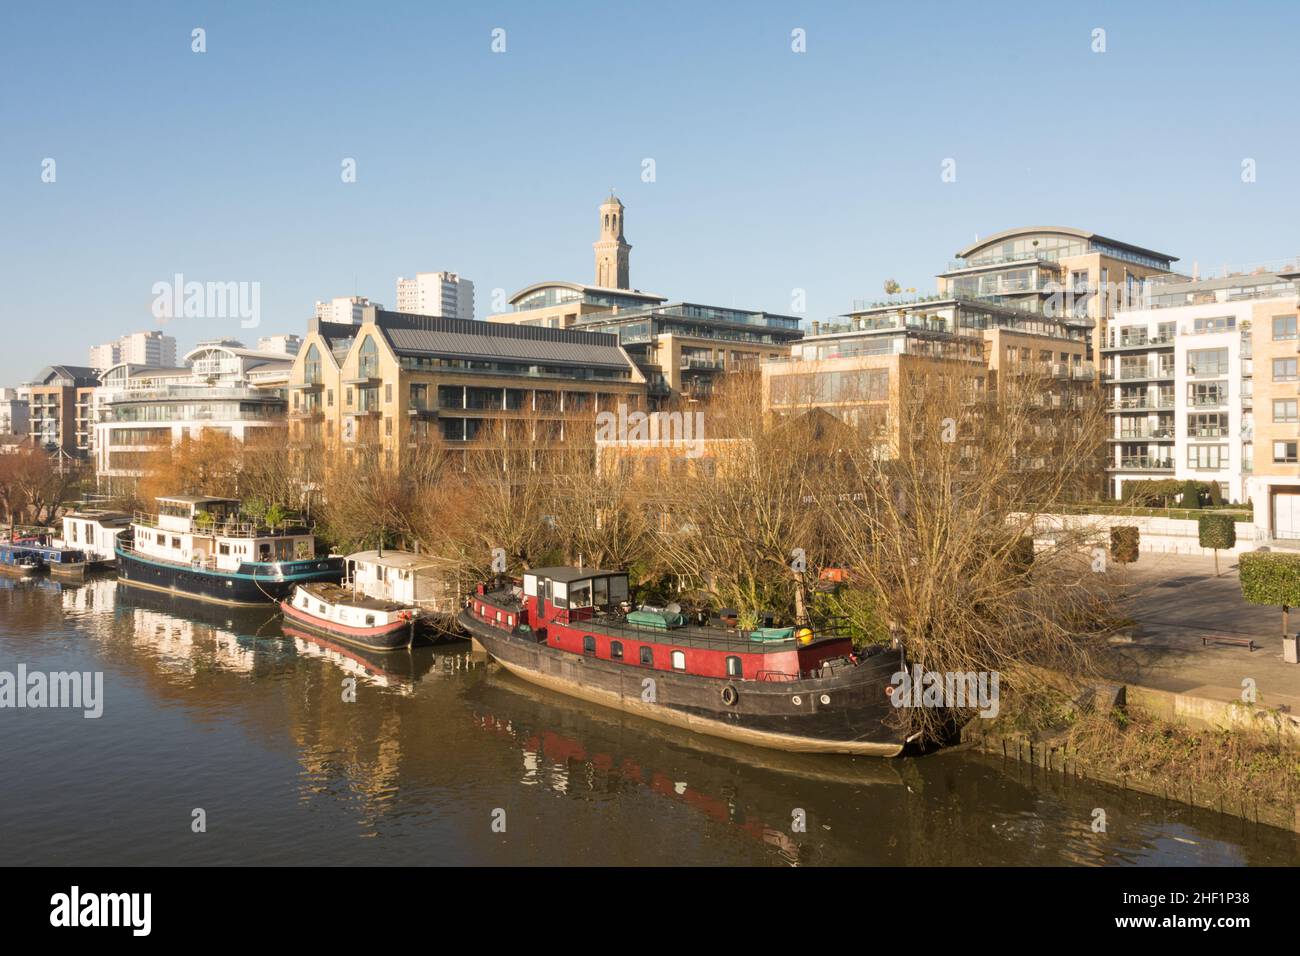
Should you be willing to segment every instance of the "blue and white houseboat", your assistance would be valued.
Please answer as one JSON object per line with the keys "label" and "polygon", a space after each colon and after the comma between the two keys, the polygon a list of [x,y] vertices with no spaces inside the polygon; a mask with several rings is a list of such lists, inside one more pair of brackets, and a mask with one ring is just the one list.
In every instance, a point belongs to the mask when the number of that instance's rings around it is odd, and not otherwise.
{"label": "blue and white houseboat", "polygon": [[119,581],[129,585],[176,593],[199,599],[233,605],[252,605],[285,599],[297,585],[313,582],[340,582],[344,572],[344,558],[316,556],[313,536],[307,528],[290,523],[280,528],[268,528],[265,523],[241,513],[237,499],[201,496],[174,496],[157,499],[157,514],[136,513],[131,524],[129,541],[125,535],[118,539],[116,550]]}

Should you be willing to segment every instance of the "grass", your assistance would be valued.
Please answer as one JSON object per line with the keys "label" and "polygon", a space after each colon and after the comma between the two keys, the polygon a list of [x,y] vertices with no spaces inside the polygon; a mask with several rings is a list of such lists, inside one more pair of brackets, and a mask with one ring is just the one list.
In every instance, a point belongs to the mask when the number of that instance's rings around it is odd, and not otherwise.
{"label": "grass", "polygon": [[1090,514],[1195,520],[1205,513],[1224,513],[1232,515],[1235,522],[1248,523],[1253,520],[1253,510],[1239,505],[1207,506],[1200,509],[1166,508],[1137,506],[1113,502],[1096,502],[1077,505],[1065,505],[1055,506],[1052,510],[1058,513],[1069,514]]}

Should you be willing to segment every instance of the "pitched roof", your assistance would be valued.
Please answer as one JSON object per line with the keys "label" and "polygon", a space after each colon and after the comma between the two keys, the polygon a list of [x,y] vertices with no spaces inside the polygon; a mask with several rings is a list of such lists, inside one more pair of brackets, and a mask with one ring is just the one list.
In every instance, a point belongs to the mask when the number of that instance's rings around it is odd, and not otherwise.
{"label": "pitched roof", "polygon": [[375,327],[383,334],[398,355],[478,358],[482,360],[585,367],[630,368],[630,362],[619,346],[616,335],[460,319],[420,316],[403,313],[378,312]]}

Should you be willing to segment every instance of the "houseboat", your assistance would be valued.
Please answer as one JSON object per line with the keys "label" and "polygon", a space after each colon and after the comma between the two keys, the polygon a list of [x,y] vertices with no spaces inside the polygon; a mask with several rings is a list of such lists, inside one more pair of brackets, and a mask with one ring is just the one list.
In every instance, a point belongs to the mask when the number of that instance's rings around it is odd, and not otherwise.
{"label": "houseboat", "polygon": [[83,580],[87,563],[85,553],[79,549],[63,547],[49,542],[47,535],[28,537],[0,543],[0,570],[15,576],[26,577],[45,572],[62,579]]}
{"label": "houseboat", "polygon": [[459,616],[460,623],[494,660],[519,677],[569,695],[707,735],[792,752],[897,756],[912,739],[899,725],[897,709],[891,705],[892,677],[904,666],[900,655],[886,648],[855,653],[848,635],[806,627],[740,629],[719,623],[688,624],[675,606],[631,608],[626,572],[552,566],[525,573],[521,587],[478,587]]}
{"label": "houseboat", "polygon": [[117,540],[130,526],[132,516],[123,512],[99,510],[82,510],[65,513],[62,520],[62,537],[54,542],[62,547],[80,549],[85,555],[86,563],[89,569],[107,568],[113,565],[116,559],[115,551]]}
{"label": "houseboat", "polygon": [[402,551],[367,551],[349,555],[345,561],[346,577],[341,586],[319,583],[299,585],[289,599],[281,603],[286,622],[317,634],[365,648],[381,650],[412,645],[418,632],[434,634],[448,632],[447,625],[459,606],[459,591],[455,577],[445,571],[445,563],[434,557]]}
{"label": "houseboat", "polygon": [[33,554],[31,549],[24,543],[20,541],[6,541],[0,543],[0,572],[13,577],[25,578],[34,576],[45,571],[43,563]]}
{"label": "houseboat", "polygon": [[157,514],[135,513],[128,534],[119,537],[115,547],[119,581],[132,586],[148,588],[230,605],[252,605],[285,599],[298,584],[341,581],[344,571],[343,557],[317,557],[312,534],[301,524],[269,529],[263,522],[241,513],[237,499],[199,496],[178,496],[157,498]]}

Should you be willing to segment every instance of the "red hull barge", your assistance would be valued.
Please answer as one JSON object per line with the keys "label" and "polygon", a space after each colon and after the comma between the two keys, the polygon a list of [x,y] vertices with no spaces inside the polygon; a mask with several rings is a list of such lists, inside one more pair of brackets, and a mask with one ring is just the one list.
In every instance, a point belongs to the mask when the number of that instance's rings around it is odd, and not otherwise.
{"label": "red hull barge", "polygon": [[629,609],[626,573],[574,568],[544,568],[525,574],[522,588],[489,589],[481,584],[457,620],[491,656],[518,677],[568,695],[708,735],[786,751],[897,756],[909,741],[896,725],[897,712],[890,702],[891,679],[903,666],[899,655],[884,649],[855,654],[849,637],[802,628],[762,628],[749,632],[721,626],[688,624],[672,609]]}

